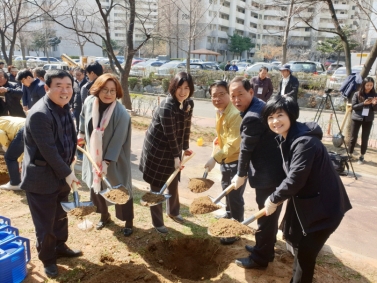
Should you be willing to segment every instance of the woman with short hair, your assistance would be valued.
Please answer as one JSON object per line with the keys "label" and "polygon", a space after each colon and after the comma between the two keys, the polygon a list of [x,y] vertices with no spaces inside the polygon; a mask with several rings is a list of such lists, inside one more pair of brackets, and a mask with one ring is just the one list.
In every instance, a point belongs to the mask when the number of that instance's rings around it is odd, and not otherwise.
{"label": "woman with short hair", "polygon": [[[147,131],[140,162],[139,168],[143,175],[143,179],[150,184],[151,191],[158,192],[175,170],[181,167],[182,150],[185,155],[192,155],[189,146],[190,129],[194,103],[190,98],[193,94],[194,90],[193,78],[185,72],[179,72],[171,81],[169,87],[169,94],[166,99],[161,102],[158,108],[154,113],[152,121]],[[178,183],[180,176],[179,173],[167,188],[171,197],[167,200],[166,209],[166,214],[175,221],[183,224],[184,220],[180,214],[180,207],[178,189]],[[153,225],[159,233],[167,233],[168,229],[164,225],[162,209],[162,204],[150,207]]]}
{"label": "woman with short hair", "polygon": [[[78,144],[81,145],[86,142],[88,151],[101,170],[102,171],[98,173],[84,154],[82,170],[82,179],[91,189],[91,198],[101,216],[100,220],[97,224],[96,229],[99,230],[103,228],[110,222],[111,218],[106,201],[98,192],[106,188],[100,178],[104,173],[112,185],[122,184],[132,190],[131,165],[131,156],[130,152],[131,144],[131,122],[130,117],[124,106],[116,100],[123,97],[123,91],[117,78],[111,74],[105,74],[98,77],[90,89],[91,96],[87,96],[80,117]],[[116,216],[119,220],[126,221],[123,231],[124,236],[130,236],[133,232],[133,221],[134,215],[132,198],[126,204],[120,205],[115,205]]]}

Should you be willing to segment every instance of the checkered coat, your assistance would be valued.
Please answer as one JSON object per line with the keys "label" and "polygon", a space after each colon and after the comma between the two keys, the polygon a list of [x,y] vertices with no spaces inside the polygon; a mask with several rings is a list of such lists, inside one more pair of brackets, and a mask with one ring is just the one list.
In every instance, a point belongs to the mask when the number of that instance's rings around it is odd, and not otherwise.
{"label": "checkered coat", "polygon": [[158,108],[155,112],[151,123],[146,134],[143,147],[139,168],[143,175],[143,179],[148,183],[154,186],[162,187],[170,176],[174,171],[174,158],[183,156],[181,151],[189,148],[189,142],[191,122],[194,104],[192,100],[188,99],[184,101],[182,111],[180,108],[180,103],[170,95],[166,99],[161,102]]}

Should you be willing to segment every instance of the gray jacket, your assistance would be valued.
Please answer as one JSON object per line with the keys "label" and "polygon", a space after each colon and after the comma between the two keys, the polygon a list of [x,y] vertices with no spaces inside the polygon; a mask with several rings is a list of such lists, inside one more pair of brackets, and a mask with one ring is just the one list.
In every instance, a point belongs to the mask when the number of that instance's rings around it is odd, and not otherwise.
{"label": "gray jacket", "polygon": [[[125,108],[121,103],[117,102],[111,117],[109,123],[104,132],[102,150],[103,148],[103,159],[111,161],[107,171],[107,177],[112,185],[122,184],[128,188],[132,189],[131,164],[131,158],[130,154],[131,142],[131,119]],[[92,109],[95,96],[88,96],[84,103],[80,117],[79,131],[85,133],[86,150],[89,152],[90,140],[88,128],[89,123],[92,123]],[[93,181],[92,165],[84,154],[82,169],[82,179],[90,188]]]}

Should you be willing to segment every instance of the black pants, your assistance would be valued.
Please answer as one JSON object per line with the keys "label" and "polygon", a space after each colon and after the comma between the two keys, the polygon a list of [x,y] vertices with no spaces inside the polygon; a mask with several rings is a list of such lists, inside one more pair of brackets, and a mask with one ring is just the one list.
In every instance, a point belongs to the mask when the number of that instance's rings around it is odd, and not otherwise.
{"label": "black pants", "polygon": [[[122,205],[115,204],[115,213],[117,218],[122,221],[132,221],[134,217],[133,199],[130,199],[126,204],[122,204]],[[99,194],[96,194],[91,188],[91,199],[93,203],[97,208],[97,213],[102,213],[100,214],[104,216],[108,215],[108,204],[106,200]],[[104,187],[103,182],[101,185],[101,189],[105,188]],[[127,228],[131,228],[133,227],[129,227]]]}
{"label": "black pants", "polygon": [[[173,180],[166,190],[169,191],[164,193],[168,193],[172,196],[166,201],[166,213],[167,215],[178,216],[180,213],[180,206],[178,189],[178,185],[179,175],[178,174]],[[152,223],[154,227],[160,227],[164,225],[162,206],[162,204],[157,204],[159,205],[151,206],[150,208],[152,220]],[[151,185],[151,191],[155,192],[159,192],[162,188],[155,186]]]}
{"label": "black pants", "polygon": [[313,279],[314,272],[316,260],[318,254],[331,234],[334,232],[339,224],[335,228],[331,228],[309,233],[301,238],[298,247],[299,248],[295,250],[295,254],[293,270],[293,276],[290,282],[293,283],[311,283]]}
{"label": "black pants", "polygon": [[[274,257],[274,248],[276,241],[276,237],[278,230],[278,222],[280,214],[282,209],[282,205],[279,205],[276,210],[272,215],[268,216],[263,216],[257,220],[258,230],[255,235],[256,243],[254,248],[254,252],[250,256],[250,258],[257,263],[263,266],[267,266],[271,258]],[[259,210],[263,209],[265,201],[276,189],[275,187],[271,188],[263,188],[256,189],[256,199],[258,206]]]}
{"label": "black pants", "polygon": [[65,180],[61,180],[57,191],[52,194],[39,194],[28,192],[26,194],[32,218],[35,228],[37,241],[36,242],[36,246],[39,258],[45,265],[50,264],[56,264],[55,247],[66,242],[68,238],[68,223],[67,214],[63,209],[60,202],[67,202],[70,191],[70,188]]}
{"label": "black pants", "polygon": [[349,149],[349,153],[353,153],[357,140],[360,127],[362,127],[361,146],[361,155],[365,154],[367,149],[369,136],[370,134],[373,123],[373,121],[368,122],[366,121],[362,121],[352,120],[351,127],[351,135]]}
{"label": "black pants", "polygon": [[[232,190],[226,197],[226,209],[228,216],[240,222],[244,221],[244,201],[243,196],[246,185],[246,181],[241,187],[236,190]],[[222,188],[224,191],[231,183],[232,178],[237,174],[238,161],[220,165],[220,169],[222,176],[221,182]]]}

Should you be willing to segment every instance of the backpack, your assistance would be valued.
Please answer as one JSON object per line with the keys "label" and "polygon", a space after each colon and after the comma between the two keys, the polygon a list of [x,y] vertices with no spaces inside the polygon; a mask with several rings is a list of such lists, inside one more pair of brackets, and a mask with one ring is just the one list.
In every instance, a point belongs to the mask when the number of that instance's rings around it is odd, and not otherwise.
{"label": "backpack", "polygon": [[[339,175],[343,176],[347,176],[349,172],[348,158],[349,157],[345,155],[341,155],[335,152],[329,151],[331,152],[328,152],[330,159],[331,160],[335,170]],[[347,172],[345,172],[345,170],[347,167]]]}

